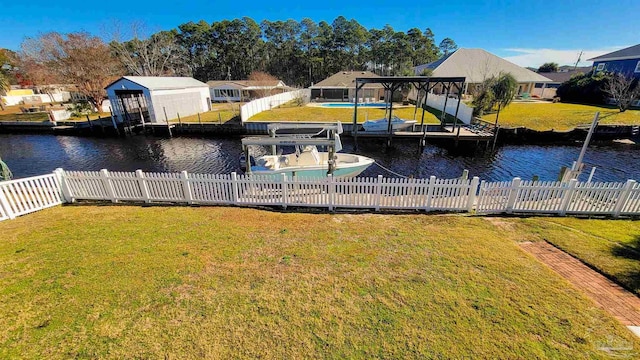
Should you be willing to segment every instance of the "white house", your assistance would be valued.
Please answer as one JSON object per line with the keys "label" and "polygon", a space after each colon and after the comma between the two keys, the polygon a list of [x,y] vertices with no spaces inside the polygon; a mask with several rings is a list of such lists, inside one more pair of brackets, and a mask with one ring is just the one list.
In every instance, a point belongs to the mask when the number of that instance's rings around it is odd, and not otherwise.
{"label": "white house", "polygon": [[211,110],[211,102],[208,85],[190,77],[156,77],[124,76],[107,86],[106,90],[115,117],[117,122],[127,122],[131,124],[140,123],[143,118],[145,122],[160,123],[180,117],[193,115]]}
{"label": "white house", "polygon": [[51,91],[46,93],[42,91],[36,92],[32,89],[12,88],[10,90],[0,93],[0,95],[4,101],[5,104],[9,106],[26,104],[24,105],[46,103],[63,102],[69,100],[69,93],[55,88]]}
{"label": "white house", "polygon": [[[430,70],[432,77],[466,77],[463,94],[472,94],[475,87],[479,85],[486,79],[492,76],[496,76],[502,73],[509,73],[515,78],[519,85],[518,90],[519,95],[532,92],[536,83],[545,84],[553,81],[537,73],[512,63],[482,49],[473,49],[461,48],[433,62],[415,67],[414,70],[416,75],[422,75],[426,70]],[[435,92],[444,92],[444,90],[436,88]]]}
{"label": "white house", "polygon": [[262,81],[246,80],[233,80],[229,81],[219,80],[207,81],[207,83],[210,88],[211,99],[215,102],[223,102],[230,101],[234,102],[247,101],[266,96],[274,95],[278,93],[283,93],[289,89],[283,81],[279,80],[266,80]]}

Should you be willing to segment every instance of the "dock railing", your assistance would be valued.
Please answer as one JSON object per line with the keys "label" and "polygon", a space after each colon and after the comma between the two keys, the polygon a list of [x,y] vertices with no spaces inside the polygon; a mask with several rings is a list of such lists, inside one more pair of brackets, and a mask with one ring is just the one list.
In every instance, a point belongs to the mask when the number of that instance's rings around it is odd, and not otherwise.
{"label": "dock railing", "polygon": [[0,220],[5,220],[61,204],[81,200],[120,202],[171,203],[181,204],[292,207],[313,207],[332,211],[338,209],[402,210],[474,212],[478,214],[518,213],[529,214],[630,216],[640,215],[640,184],[631,179],[626,182],[579,182],[575,179],[568,182],[523,181],[519,178],[502,182],[480,182],[479,178],[465,179],[438,179],[434,176],[423,179],[409,179],[376,177],[344,178],[291,178],[283,175],[265,176],[226,174],[158,173],[138,170],[134,172],[86,171],[66,171],[58,169],[52,174],[0,182]]}

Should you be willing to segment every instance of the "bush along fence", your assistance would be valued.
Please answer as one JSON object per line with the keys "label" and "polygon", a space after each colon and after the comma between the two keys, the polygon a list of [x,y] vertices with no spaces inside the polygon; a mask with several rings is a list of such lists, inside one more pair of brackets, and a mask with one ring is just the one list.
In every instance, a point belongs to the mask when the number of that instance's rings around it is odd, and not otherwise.
{"label": "bush along fence", "polygon": [[468,179],[439,179],[432,177],[423,179],[373,178],[290,178],[283,175],[266,176],[223,174],[155,173],[151,172],[69,171],[58,169],[52,174],[0,182],[0,221],[46,208],[79,200],[90,200],[118,202],[125,201],[152,203],[166,203],[216,205],[293,207],[312,207],[330,210],[341,209],[404,210],[475,212],[479,214],[514,213],[551,214],[561,215],[576,214],[606,215],[615,217],[640,215],[640,185],[633,180],[622,183],[587,183],[574,180],[565,183],[523,181],[518,178],[505,182],[480,182],[478,178]]}

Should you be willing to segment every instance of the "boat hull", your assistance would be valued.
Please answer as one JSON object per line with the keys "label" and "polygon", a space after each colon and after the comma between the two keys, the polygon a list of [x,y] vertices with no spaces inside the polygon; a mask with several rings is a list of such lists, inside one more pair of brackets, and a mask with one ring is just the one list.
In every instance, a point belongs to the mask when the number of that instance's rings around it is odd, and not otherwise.
{"label": "boat hull", "polygon": [[[363,127],[364,131],[369,132],[386,132],[388,129],[388,120],[384,119],[379,120],[371,121],[364,122]],[[392,122],[392,131],[396,131],[405,129],[410,127],[415,124],[416,124],[416,120],[400,120],[394,119]]]}
{"label": "boat hull", "polygon": [[[290,178],[296,177],[299,178],[317,178],[326,177],[328,172],[328,165],[325,163],[311,166],[298,166],[284,167],[277,169],[269,170],[256,166],[251,166],[251,172],[253,175],[266,176],[274,176],[281,177],[283,173]],[[338,154],[338,162],[332,176],[338,178],[351,178],[357,176],[374,163],[374,160],[364,156],[348,154],[349,156],[357,158],[357,162],[340,163],[340,157],[345,154]]]}

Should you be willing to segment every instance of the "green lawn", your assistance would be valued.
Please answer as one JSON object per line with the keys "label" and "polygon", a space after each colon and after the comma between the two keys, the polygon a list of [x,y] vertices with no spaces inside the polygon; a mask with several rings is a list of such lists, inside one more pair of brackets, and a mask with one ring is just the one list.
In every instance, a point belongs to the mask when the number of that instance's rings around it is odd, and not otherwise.
{"label": "green lawn", "polygon": [[[214,110],[200,114],[200,121],[204,123],[207,122],[220,123],[218,122],[225,123],[228,121],[233,120],[237,117],[239,117],[239,112],[229,109],[221,109],[219,110]],[[193,116],[180,117],[182,122],[199,122],[198,115],[191,115]],[[170,120],[170,122],[178,123],[178,118]]]}
{"label": "green lawn", "polygon": [[555,274],[519,248],[516,242],[538,236],[529,231],[539,226],[516,219],[493,219],[456,215],[302,214],[222,207],[84,206],[57,207],[0,223],[0,358],[294,358],[606,358],[612,355],[631,357],[638,354],[623,350],[609,353],[602,347],[630,344],[636,348],[640,343],[628,331]]}
{"label": "green lawn", "polygon": [[[37,122],[48,121],[49,117],[47,112],[27,113],[17,113],[5,112],[0,115],[0,121],[30,121]],[[111,113],[93,113],[88,115],[91,120],[97,120],[100,115],[103,119],[111,117]],[[72,117],[69,119],[62,121],[86,121],[86,115],[81,115],[83,116]]]}
{"label": "green lawn", "polygon": [[[590,125],[596,112],[600,111],[600,124],[631,124],[640,125],[640,110],[628,110],[621,114],[617,108],[563,103],[513,103],[500,112],[499,121],[500,125],[504,127],[525,127],[536,130],[569,130],[579,125]],[[483,115],[483,119],[491,122],[495,122],[495,114]]]}
{"label": "green lawn", "polygon": [[[290,107],[286,107],[281,107],[259,113],[248,119],[251,121],[292,121],[311,122],[315,121],[322,122],[331,122],[340,121],[344,123],[353,123],[353,108],[330,108],[315,106],[302,106]],[[379,109],[358,107],[358,122],[361,123],[368,119],[379,119],[385,117],[385,109]],[[415,107],[411,107],[394,108],[393,113],[399,117],[405,119],[414,119],[414,115]],[[430,112],[425,112],[425,123],[434,124],[439,123],[438,117]],[[416,119],[420,122],[422,112],[420,109],[416,115]]]}
{"label": "green lawn", "polygon": [[[99,117],[103,119],[110,119],[111,115],[111,113],[107,112],[108,113],[104,113],[100,112],[102,113],[93,113],[89,114],[89,119],[92,120],[97,120]],[[86,115],[82,115],[80,116],[72,117],[67,120],[62,120],[65,121],[79,121],[77,122],[87,121],[87,117]]]}
{"label": "green lawn", "polygon": [[28,113],[0,114],[0,121],[7,121],[11,122],[15,121],[38,122],[49,121],[48,113],[44,112],[39,113]]}
{"label": "green lawn", "polygon": [[561,218],[534,218],[523,220],[534,232],[544,239],[578,258],[636,293],[640,295],[640,222],[631,220],[621,220],[615,221],[591,219]]}

